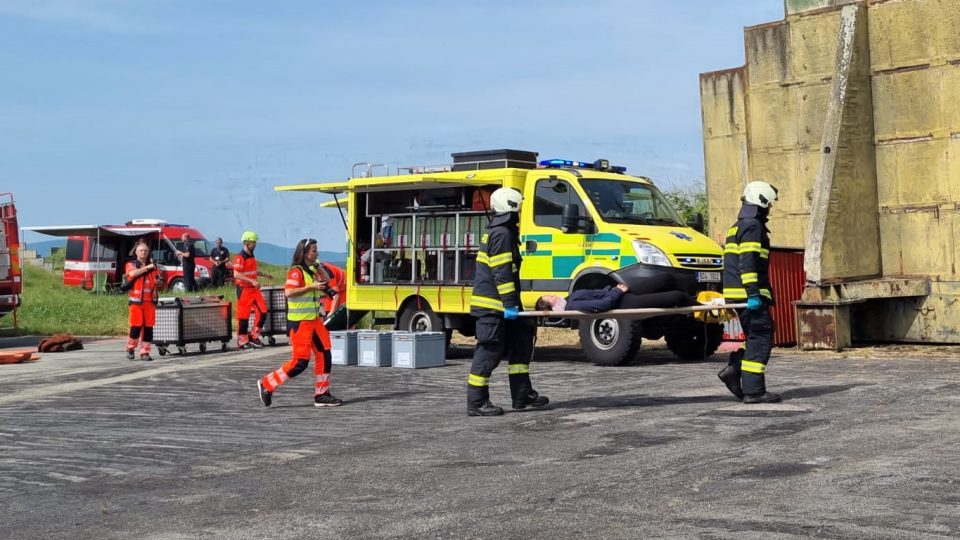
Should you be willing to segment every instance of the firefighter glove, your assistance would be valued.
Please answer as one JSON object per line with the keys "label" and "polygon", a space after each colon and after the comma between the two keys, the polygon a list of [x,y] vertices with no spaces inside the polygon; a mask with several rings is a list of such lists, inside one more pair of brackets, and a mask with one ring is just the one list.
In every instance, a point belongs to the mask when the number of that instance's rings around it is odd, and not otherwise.
{"label": "firefighter glove", "polygon": [[762,306],[762,301],[760,296],[749,296],[747,300],[747,309],[752,310],[759,310]]}
{"label": "firefighter glove", "polygon": [[517,307],[507,307],[504,311],[504,318],[508,320],[513,320],[517,319],[519,311]]}

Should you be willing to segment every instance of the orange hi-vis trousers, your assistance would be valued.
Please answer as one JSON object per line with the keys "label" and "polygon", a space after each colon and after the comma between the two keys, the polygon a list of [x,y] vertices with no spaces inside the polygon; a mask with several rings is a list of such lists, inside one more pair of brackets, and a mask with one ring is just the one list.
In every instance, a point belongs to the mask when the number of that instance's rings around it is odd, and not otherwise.
{"label": "orange hi-vis trousers", "polygon": [[139,341],[140,347],[139,354],[143,355],[151,353],[153,334],[153,327],[155,326],[156,314],[156,307],[153,303],[148,301],[141,304],[131,304],[128,306],[129,312],[129,322],[130,328],[126,348],[129,351],[134,351]]}
{"label": "orange hi-vis trousers", "polygon": [[[266,321],[267,306],[263,295],[259,289],[252,287],[238,288],[240,293],[238,297],[237,308],[237,319],[238,323],[237,336],[238,346],[242,346],[252,339],[258,339]],[[257,314],[253,330],[248,329],[250,316],[255,310]]]}
{"label": "orange hi-vis trousers", "polygon": [[292,358],[279,368],[263,377],[261,381],[265,390],[272,392],[291,378],[295,377],[305,370],[311,358],[314,357],[315,387],[315,395],[320,395],[329,391],[329,380],[331,368],[330,339],[322,320],[318,318],[314,320],[292,321],[287,322],[290,341],[292,349]]}

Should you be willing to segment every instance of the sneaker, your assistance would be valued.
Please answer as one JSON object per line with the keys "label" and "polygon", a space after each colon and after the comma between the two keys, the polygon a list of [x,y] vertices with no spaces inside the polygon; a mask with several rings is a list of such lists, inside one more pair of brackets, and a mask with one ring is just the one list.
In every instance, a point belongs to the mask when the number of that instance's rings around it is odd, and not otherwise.
{"label": "sneaker", "polygon": [[134,360],[135,358],[134,350],[132,349],[127,349],[126,352],[126,358],[129,360]]}
{"label": "sneaker", "polygon": [[777,394],[765,392],[761,394],[745,395],[743,399],[743,403],[748,404],[778,403],[782,401],[781,395]]}
{"label": "sneaker", "polygon": [[262,382],[262,380],[258,379],[257,384],[258,392],[260,401],[264,407],[269,407],[272,402],[272,393],[264,389]]}
{"label": "sneaker", "polygon": [[316,395],[314,399],[314,403],[315,407],[333,407],[337,406],[342,405],[343,401],[341,399],[334,397],[331,393],[327,392],[323,394]]}
{"label": "sneaker", "polygon": [[238,345],[238,350],[251,350],[257,348],[251,341],[249,341],[241,345]]}
{"label": "sneaker", "polygon": [[533,407],[541,407],[546,405],[549,403],[549,399],[545,396],[541,396],[535,391],[531,390],[527,395],[523,396],[519,399],[513,401],[512,405],[513,409],[523,409],[528,406]]}
{"label": "sneaker", "polygon": [[145,361],[153,361],[153,359],[148,352],[145,354],[141,354],[140,356],[140,360]]}
{"label": "sneaker", "polygon": [[743,399],[744,397],[741,387],[740,372],[730,365],[726,365],[718,374],[718,377],[726,386],[731,393],[738,399]]}
{"label": "sneaker", "polygon": [[503,415],[504,413],[502,408],[494,405],[488,400],[477,407],[468,405],[467,411],[469,416],[494,416]]}
{"label": "sneaker", "polygon": [[254,338],[249,341],[248,344],[252,345],[253,348],[261,348],[265,346],[263,342],[258,338]]}

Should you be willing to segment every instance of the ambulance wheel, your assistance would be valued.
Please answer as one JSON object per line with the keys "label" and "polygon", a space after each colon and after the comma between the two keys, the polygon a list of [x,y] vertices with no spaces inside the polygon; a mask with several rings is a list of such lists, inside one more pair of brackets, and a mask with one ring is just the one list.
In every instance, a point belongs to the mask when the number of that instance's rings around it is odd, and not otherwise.
{"label": "ambulance wheel", "polygon": [[398,329],[402,331],[419,332],[440,332],[444,331],[442,320],[436,315],[430,306],[425,300],[421,300],[419,308],[416,299],[409,302],[400,314],[399,319]]}
{"label": "ambulance wheel", "polygon": [[267,339],[269,345],[274,346],[276,345],[276,339],[272,336],[268,336]]}
{"label": "ambulance wheel", "polygon": [[596,319],[582,322],[579,328],[580,341],[586,357],[598,366],[616,366],[630,361],[636,354],[642,341],[640,321],[634,320],[602,319]]}
{"label": "ambulance wheel", "polygon": [[207,348],[207,347],[205,343],[200,343],[199,346],[199,350],[201,353],[206,352]]}
{"label": "ambulance wheel", "polygon": [[182,278],[174,278],[170,283],[168,287],[171,292],[178,293],[182,293],[186,292],[186,288],[184,282]]}
{"label": "ambulance wheel", "polygon": [[665,336],[667,346],[678,358],[686,360],[697,360],[704,359],[712,355],[719,347],[722,342],[723,334],[723,325],[714,323],[708,324],[693,319],[686,323],[674,326]]}

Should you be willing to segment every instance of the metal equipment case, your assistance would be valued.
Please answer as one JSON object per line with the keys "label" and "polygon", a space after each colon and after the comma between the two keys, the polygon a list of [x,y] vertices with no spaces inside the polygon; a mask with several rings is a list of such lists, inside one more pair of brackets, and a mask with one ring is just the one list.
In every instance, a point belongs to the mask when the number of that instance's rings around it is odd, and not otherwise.
{"label": "metal equipment case", "polygon": [[154,328],[154,344],[158,347],[158,351],[161,356],[165,355],[171,346],[176,346],[178,353],[182,355],[187,352],[186,345],[195,343],[199,345],[200,352],[206,352],[208,342],[221,342],[221,351],[227,351],[229,341],[232,339],[232,304],[221,297],[208,297],[160,298],[157,305],[156,324]]}
{"label": "metal equipment case", "polygon": [[[260,335],[265,337],[270,345],[276,345],[275,335],[287,335],[287,305],[286,298],[284,294],[284,288],[279,286],[268,286],[260,289],[264,297],[267,308],[264,327]],[[252,314],[249,322],[251,329],[255,322],[255,314]]]}

